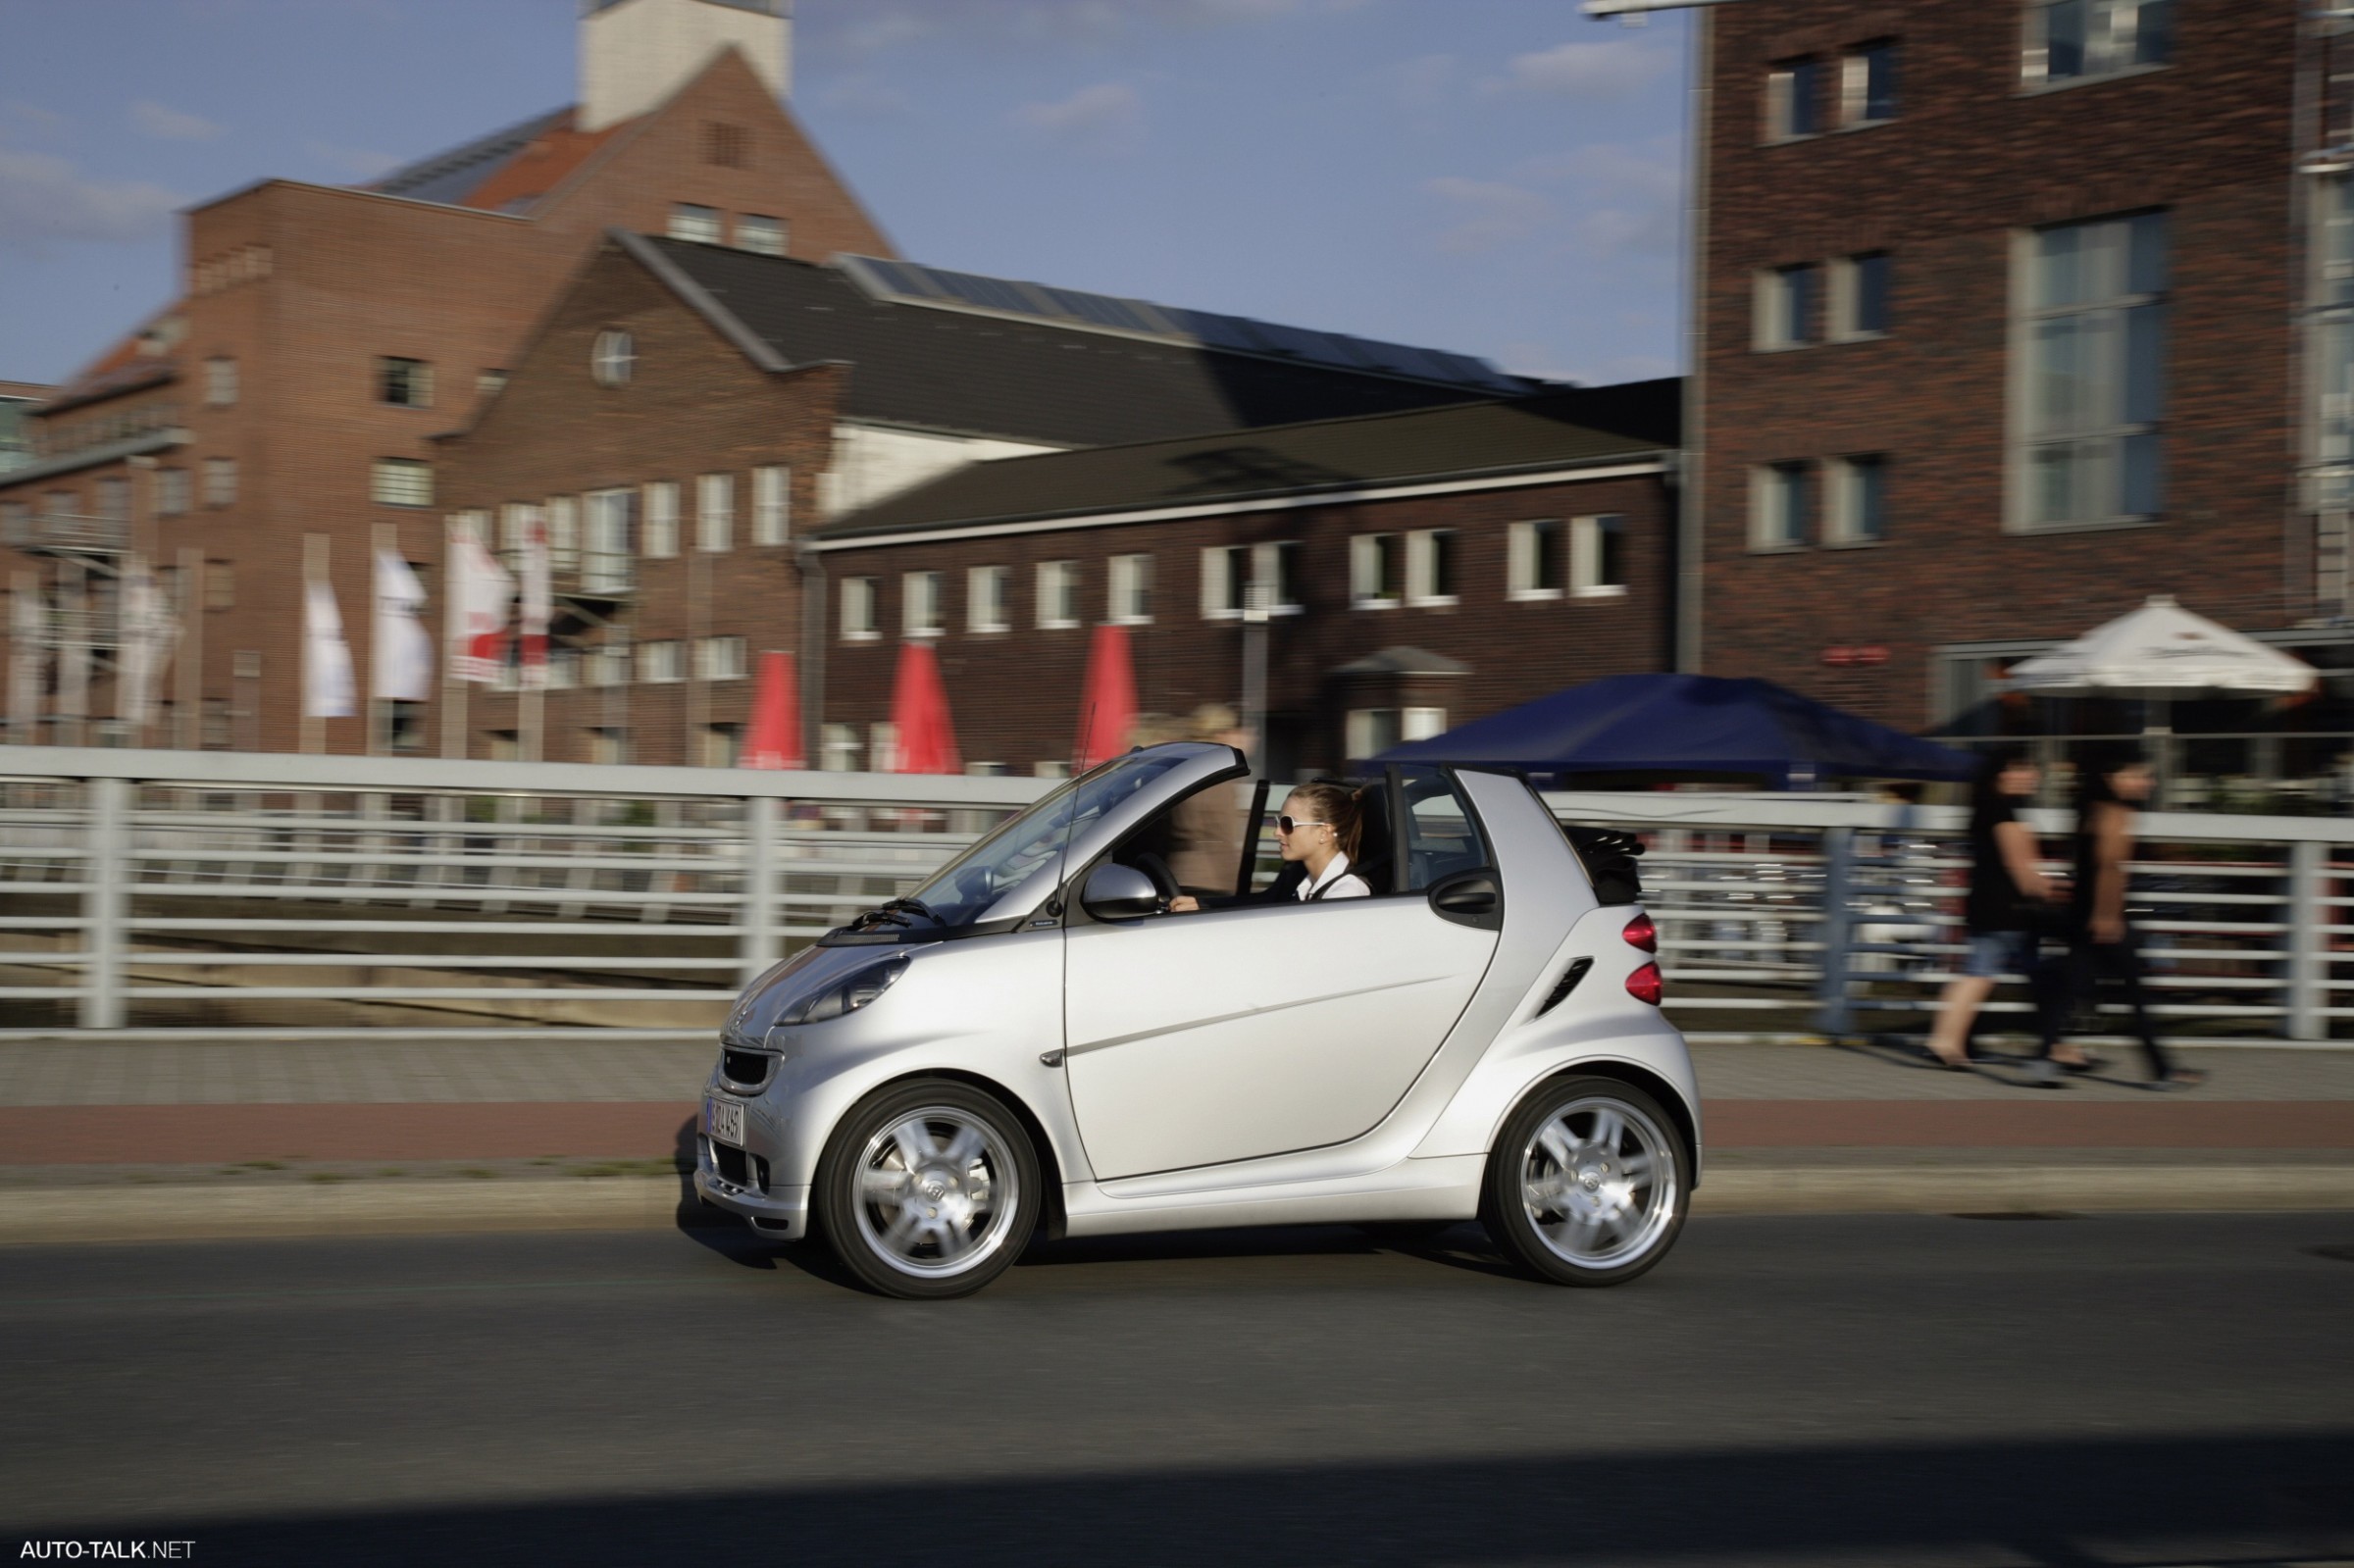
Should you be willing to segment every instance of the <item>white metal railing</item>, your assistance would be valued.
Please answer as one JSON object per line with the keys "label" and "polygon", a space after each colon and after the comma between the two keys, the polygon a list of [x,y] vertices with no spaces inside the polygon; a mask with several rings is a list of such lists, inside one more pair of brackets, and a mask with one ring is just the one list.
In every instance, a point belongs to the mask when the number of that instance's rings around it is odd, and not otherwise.
{"label": "white metal railing", "polygon": [[[495,1034],[558,1027],[669,1034],[711,1028],[741,984],[793,946],[920,881],[978,833],[1049,786],[1037,779],[739,771],[38,747],[0,747],[0,1035],[130,1028],[227,1035],[333,1028]],[[1768,1037],[1919,1027],[1961,950],[1962,813],[1822,796],[1639,792],[1549,795],[1561,819],[1639,832],[1647,904],[1659,922],[1672,1016],[1693,1032]],[[2146,814],[2133,895],[2168,1028],[2220,1036],[2319,1040],[2354,1033],[2354,824],[2340,819]],[[2057,849],[2064,816],[2029,812],[2026,819]]]}

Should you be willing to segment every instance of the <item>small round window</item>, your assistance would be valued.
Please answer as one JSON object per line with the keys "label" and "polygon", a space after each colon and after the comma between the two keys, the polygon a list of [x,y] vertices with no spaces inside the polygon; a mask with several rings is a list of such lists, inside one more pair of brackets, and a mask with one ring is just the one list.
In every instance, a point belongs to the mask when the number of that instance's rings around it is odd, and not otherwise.
{"label": "small round window", "polygon": [[635,363],[634,340],[629,332],[609,329],[599,332],[594,343],[591,366],[594,379],[604,385],[620,385],[631,380]]}

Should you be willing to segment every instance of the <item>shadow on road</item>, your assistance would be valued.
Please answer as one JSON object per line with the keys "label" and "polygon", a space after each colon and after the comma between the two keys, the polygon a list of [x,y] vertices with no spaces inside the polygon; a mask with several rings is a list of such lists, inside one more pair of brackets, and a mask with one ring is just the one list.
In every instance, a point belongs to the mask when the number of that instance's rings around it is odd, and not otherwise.
{"label": "shadow on road", "polygon": [[[953,1559],[963,1568],[992,1565],[1353,1562],[1380,1567],[1441,1562],[2002,1561],[2056,1565],[2250,1564],[2354,1552],[2354,1430],[2292,1439],[2054,1442],[1731,1453],[1698,1452],[1325,1465],[1089,1477],[936,1479],[898,1485],[789,1488],[650,1499],[605,1498],[247,1520],[178,1528],[209,1560],[244,1564],[411,1565],[527,1561],[591,1568],[730,1556],[793,1562]],[[58,1529],[59,1539],[91,1539],[104,1531]]]}

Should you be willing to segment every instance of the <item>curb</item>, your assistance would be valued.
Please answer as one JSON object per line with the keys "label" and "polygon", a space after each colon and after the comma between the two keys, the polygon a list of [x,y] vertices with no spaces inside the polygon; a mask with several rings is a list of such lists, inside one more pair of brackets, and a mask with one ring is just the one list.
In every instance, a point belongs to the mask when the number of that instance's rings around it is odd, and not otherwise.
{"label": "curb", "polygon": [[[92,1189],[66,1188],[0,1193],[0,1246],[244,1239],[675,1229],[682,1223],[681,1184],[673,1177],[615,1177],[489,1184],[367,1183],[234,1189],[168,1185]],[[1709,1179],[1693,1204],[1696,1216],[1905,1213],[2164,1212],[2354,1209],[2354,1165],[2345,1166],[2096,1167],[1744,1169],[1721,1171]],[[708,1210],[687,1213],[688,1224],[733,1225],[726,1216]]]}

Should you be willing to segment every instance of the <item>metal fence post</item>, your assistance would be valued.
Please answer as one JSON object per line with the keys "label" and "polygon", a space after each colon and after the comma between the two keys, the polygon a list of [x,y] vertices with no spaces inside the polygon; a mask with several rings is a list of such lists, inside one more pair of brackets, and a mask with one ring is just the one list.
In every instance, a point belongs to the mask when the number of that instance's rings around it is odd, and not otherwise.
{"label": "metal fence post", "polygon": [[1852,887],[1854,877],[1855,835],[1852,827],[1829,827],[1822,831],[1823,877],[1821,918],[1817,926],[1821,942],[1817,1028],[1834,1037],[1848,1035],[1853,1022],[1849,1000],[1849,952],[1853,928]]}
{"label": "metal fence post", "polygon": [[2315,1040],[2328,1038],[2326,971],[2330,908],[2323,902],[2328,846],[2318,840],[2304,839],[2291,844],[2287,922],[2288,931],[2287,1002],[2289,1038]]}
{"label": "metal fence post", "polygon": [[101,778],[86,782],[88,808],[83,911],[87,958],[79,1013],[81,1029],[107,1030],[123,1028],[126,1014],[122,995],[130,837],[130,811],[133,785],[125,779]]}
{"label": "metal fence post", "polygon": [[742,885],[741,978],[747,986],[777,960],[776,907],[778,894],[777,837],[781,804],[774,796],[750,796],[745,802],[744,823],[745,835]]}

